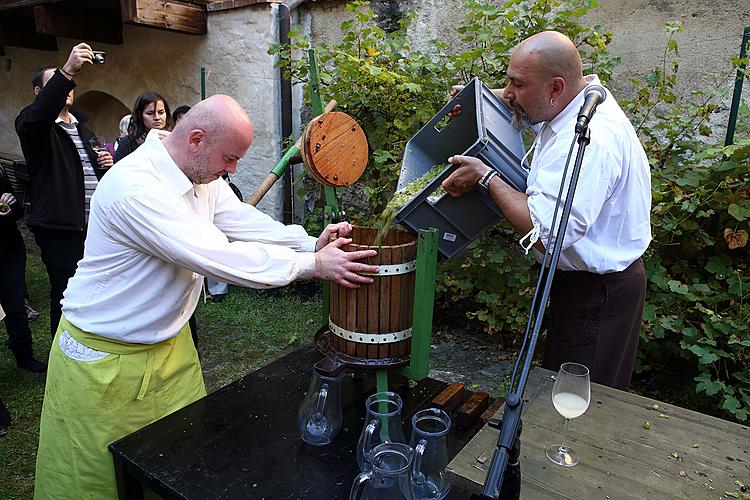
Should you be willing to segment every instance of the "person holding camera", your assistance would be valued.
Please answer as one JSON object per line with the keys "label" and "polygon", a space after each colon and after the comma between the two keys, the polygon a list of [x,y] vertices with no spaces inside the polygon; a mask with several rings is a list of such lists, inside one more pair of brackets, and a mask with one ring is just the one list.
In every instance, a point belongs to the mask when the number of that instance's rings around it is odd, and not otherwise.
{"label": "person holding camera", "polygon": [[[593,382],[624,390],[629,388],[637,353],[647,282],[642,256],[651,242],[650,216],[651,198],[650,170],[647,156],[632,125],[610,92],[601,87],[597,75],[583,75],[583,67],[576,45],[563,33],[545,30],[522,41],[511,53],[507,71],[507,86],[501,91],[494,91],[511,109],[513,127],[532,130],[537,134],[531,149],[532,158],[525,192],[518,192],[478,158],[456,154],[447,160],[458,168],[441,184],[450,195],[457,196],[476,190],[490,198],[520,235],[523,248],[532,250],[540,263],[556,242],[553,227],[559,227],[560,219],[553,221],[563,176],[568,187],[572,168],[564,172],[587,91],[597,87],[609,97],[601,102],[590,123],[590,144],[584,157],[550,294],[543,367],[556,372],[564,362],[574,361],[588,366]],[[457,105],[450,113],[455,117],[461,110]]]}
{"label": "person holding camera", "polygon": [[[112,156],[105,150],[95,152],[88,142],[95,134],[85,126],[86,117],[72,111],[75,83],[72,79],[82,72],[84,65],[95,63],[95,53],[85,42],[73,47],[63,67],[48,66],[37,69],[31,76],[35,100],[22,110],[15,121],[15,127],[31,177],[31,212],[26,220],[40,249],[50,282],[50,332],[53,337],[61,315],[61,300],[69,278],[75,273],[77,262],[82,258],[91,197],[101,176],[113,163]],[[104,62],[102,54],[98,53],[97,63]]]}

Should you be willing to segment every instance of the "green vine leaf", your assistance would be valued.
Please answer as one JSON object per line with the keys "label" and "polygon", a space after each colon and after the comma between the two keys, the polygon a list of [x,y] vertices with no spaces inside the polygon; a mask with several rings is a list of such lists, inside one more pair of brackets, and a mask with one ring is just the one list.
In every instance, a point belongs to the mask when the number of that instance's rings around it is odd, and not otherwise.
{"label": "green vine leaf", "polygon": [[728,206],[727,212],[734,218],[739,221],[743,221],[747,220],[750,216],[750,210],[748,207],[739,205],[733,203]]}

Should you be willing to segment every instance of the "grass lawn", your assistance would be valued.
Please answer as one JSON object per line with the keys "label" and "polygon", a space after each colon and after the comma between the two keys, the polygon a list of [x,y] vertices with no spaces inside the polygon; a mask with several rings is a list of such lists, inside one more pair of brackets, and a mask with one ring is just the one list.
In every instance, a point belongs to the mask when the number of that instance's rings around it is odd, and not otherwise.
{"label": "grass lawn", "polygon": [[[310,340],[320,322],[321,304],[317,284],[312,283],[284,289],[257,291],[233,286],[223,302],[219,304],[201,302],[197,310],[197,317],[203,369],[207,390],[211,392],[264,365]],[[0,439],[0,499],[28,499],[33,497],[34,472],[41,408],[44,391],[45,375],[31,373],[17,368],[11,352],[7,349],[0,349],[0,396],[9,410],[13,421],[8,434]],[[27,283],[32,304],[41,314],[41,318],[31,324],[35,353],[38,359],[46,359],[50,346],[48,305],[49,289],[46,273],[34,241],[27,240]],[[4,337],[5,331],[3,325],[0,329]]]}

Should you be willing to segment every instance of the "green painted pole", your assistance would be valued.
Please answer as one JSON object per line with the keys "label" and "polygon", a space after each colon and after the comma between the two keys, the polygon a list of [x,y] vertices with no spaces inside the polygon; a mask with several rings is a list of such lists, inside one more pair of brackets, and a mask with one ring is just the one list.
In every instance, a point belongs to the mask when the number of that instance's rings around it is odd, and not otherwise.
{"label": "green painted pole", "polygon": [[[386,369],[376,371],[376,392],[380,393],[388,391],[388,370]],[[387,424],[387,418],[383,417],[380,423],[379,431],[382,442],[390,442],[389,431]],[[389,412],[388,403],[380,402],[378,411],[384,414]]]}
{"label": "green painted pole", "polygon": [[[315,55],[315,51],[311,47],[308,52],[310,71],[310,81],[309,79],[311,105],[314,117],[323,114],[325,110],[322,100],[319,93],[319,80]],[[326,206],[330,207],[330,211],[326,210],[324,215],[326,216],[324,223],[329,224],[341,218],[341,210],[336,195],[335,189],[329,186],[323,186]]]}
{"label": "green painted pole", "polygon": [[388,391],[388,373],[387,368],[383,370],[378,370],[376,373],[376,392],[384,392]]}
{"label": "green painted pole", "polygon": [[324,113],[324,108],[319,91],[319,80],[315,56],[315,52],[313,48],[309,48],[308,52],[310,71],[310,77],[309,81],[311,105],[314,117]]}
{"label": "green painted pole", "polygon": [[402,369],[403,374],[413,380],[421,380],[427,377],[429,370],[429,359],[432,331],[432,326],[435,290],[435,282],[437,270],[438,244],[439,231],[433,227],[427,230],[419,230],[414,297],[410,364]]}
{"label": "green painted pole", "polygon": [[[319,93],[319,82],[314,49],[309,49],[308,53],[310,69],[310,80],[309,85],[311,105],[314,117],[324,113],[325,109]],[[341,214],[336,194],[334,189],[324,185],[325,202],[324,215],[324,224],[329,224],[339,219]],[[322,324],[327,326],[329,317],[330,293],[330,283],[325,280],[322,284],[323,299]]]}
{"label": "green painted pole", "polygon": [[201,67],[200,76],[200,90],[201,100],[204,100],[206,97],[206,71],[204,67]]}
{"label": "green painted pole", "polygon": [[[745,64],[744,62],[739,65],[735,82],[733,96],[728,123],[725,141],[725,147],[733,144],[737,118],[741,98],[743,83],[745,78],[744,75]],[[744,59],[747,55],[747,47],[750,41],[750,27],[745,27],[740,50],[739,58]]]}

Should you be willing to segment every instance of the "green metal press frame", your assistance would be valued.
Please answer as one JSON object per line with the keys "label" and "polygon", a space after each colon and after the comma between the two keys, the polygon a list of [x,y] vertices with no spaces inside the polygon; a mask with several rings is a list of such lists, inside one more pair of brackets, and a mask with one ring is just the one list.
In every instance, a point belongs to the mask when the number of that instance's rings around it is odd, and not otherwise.
{"label": "green metal press frame", "polygon": [[[438,230],[434,228],[419,230],[418,239],[413,311],[410,364],[400,369],[402,374],[414,380],[425,379],[429,370],[429,353],[432,335],[432,326],[438,251]],[[314,49],[309,49],[308,53],[310,69],[310,78],[309,85],[312,110],[315,116],[323,114],[324,109],[319,90],[319,81]],[[324,186],[326,204],[324,212],[324,222],[328,224],[341,218],[341,212],[334,187]],[[323,282],[323,324],[328,324],[330,297],[330,286],[328,282]],[[388,391],[388,369],[376,371],[376,386],[378,392]]]}

